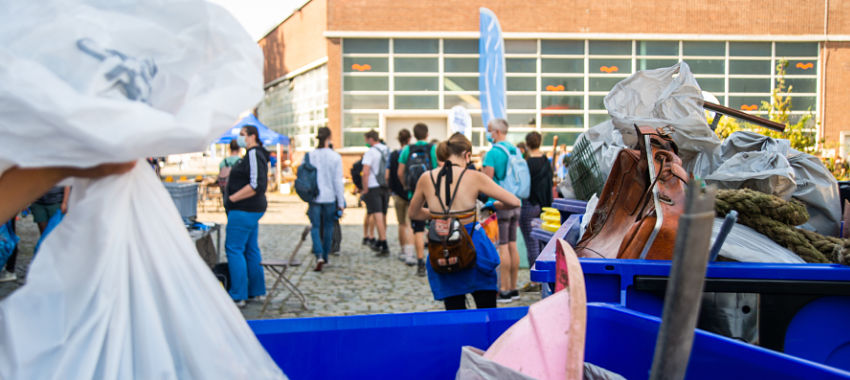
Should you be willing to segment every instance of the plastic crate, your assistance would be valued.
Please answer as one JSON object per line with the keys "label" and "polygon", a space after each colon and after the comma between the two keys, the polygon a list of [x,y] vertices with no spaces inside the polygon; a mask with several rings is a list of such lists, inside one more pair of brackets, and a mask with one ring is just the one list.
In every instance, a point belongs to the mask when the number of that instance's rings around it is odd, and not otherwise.
{"label": "plastic crate", "polygon": [[[499,308],[495,309],[358,316],[248,321],[249,325],[272,358],[290,379],[380,379],[387,378],[410,379],[454,379],[460,360],[461,347],[467,344],[485,350],[509,327],[527,313],[527,308]],[[705,332],[697,329],[687,373],[687,379],[746,378],[786,378],[849,379],[850,373]],[[659,323],[659,318],[607,304],[588,304],[585,361],[598,365],[632,379],[646,379],[649,375]]]}
{"label": "plastic crate", "polygon": [[599,194],[602,190],[608,173],[602,174],[594,157],[592,147],[587,139],[582,136],[575,145],[569,159],[568,171],[574,192],[577,199],[586,201],[591,198],[593,194]]}
{"label": "plastic crate", "polygon": [[168,191],[175,204],[177,209],[184,221],[188,221],[194,219],[197,215],[198,191],[198,183],[175,183],[163,182],[163,184]]}

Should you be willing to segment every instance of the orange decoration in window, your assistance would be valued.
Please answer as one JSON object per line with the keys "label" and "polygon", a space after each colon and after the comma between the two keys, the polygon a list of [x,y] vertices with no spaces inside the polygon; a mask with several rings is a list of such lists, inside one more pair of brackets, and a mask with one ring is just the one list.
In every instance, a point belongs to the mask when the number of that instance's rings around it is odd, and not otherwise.
{"label": "orange decoration in window", "polygon": [[547,91],[564,91],[565,89],[564,85],[559,85],[555,86],[551,85],[547,85],[546,88]]}
{"label": "orange decoration in window", "polygon": [[756,111],[758,108],[759,107],[755,104],[748,105],[744,104],[740,106],[741,109],[747,111]]}
{"label": "orange decoration in window", "polygon": [[618,66],[601,66],[600,69],[600,71],[607,73],[618,72],[619,70]]}
{"label": "orange decoration in window", "polygon": [[796,67],[801,69],[803,70],[807,70],[813,68],[813,63],[809,62],[805,63],[799,62],[796,65]]}
{"label": "orange decoration in window", "polygon": [[354,64],[351,66],[353,70],[360,71],[360,72],[365,71],[370,71],[371,69],[371,65],[367,64],[362,64],[364,65],[358,64]]}

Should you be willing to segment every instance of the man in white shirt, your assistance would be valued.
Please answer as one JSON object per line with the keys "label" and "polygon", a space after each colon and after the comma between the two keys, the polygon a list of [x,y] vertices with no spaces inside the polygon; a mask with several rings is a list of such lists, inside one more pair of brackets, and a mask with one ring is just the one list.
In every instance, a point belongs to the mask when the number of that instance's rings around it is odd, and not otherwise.
{"label": "man in white shirt", "polygon": [[368,216],[376,226],[378,231],[378,240],[374,247],[379,257],[389,256],[389,251],[386,239],[386,222],[384,218],[388,208],[389,193],[385,171],[389,157],[389,148],[381,142],[377,131],[371,130],[365,134],[365,141],[370,148],[364,155],[362,159],[363,168],[362,185],[362,198],[366,205]]}

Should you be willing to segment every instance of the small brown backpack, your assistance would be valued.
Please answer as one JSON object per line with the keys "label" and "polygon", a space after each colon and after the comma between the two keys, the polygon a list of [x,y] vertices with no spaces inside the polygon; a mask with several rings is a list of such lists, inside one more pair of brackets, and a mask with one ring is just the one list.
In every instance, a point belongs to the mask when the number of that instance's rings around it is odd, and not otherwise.
{"label": "small brown backpack", "polygon": [[[454,273],[472,267],[476,260],[476,251],[470,235],[460,220],[468,215],[474,215],[474,211],[463,215],[453,214],[449,211],[459,187],[459,183],[467,169],[464,169],[458,178],[458,185],[455,189],[454,194],[450,194],[450,185],[452,180],[451,163],[447,161],[446,165],[439,173],[435,182],[432,172],[430,176],[443,213],[431,213],[432,219],[428,234],[429,262],[435,272],[442,274]],[[444,203],[440,195],[440,185],[444,176],[446,177],[445,193],[447,202]]]}

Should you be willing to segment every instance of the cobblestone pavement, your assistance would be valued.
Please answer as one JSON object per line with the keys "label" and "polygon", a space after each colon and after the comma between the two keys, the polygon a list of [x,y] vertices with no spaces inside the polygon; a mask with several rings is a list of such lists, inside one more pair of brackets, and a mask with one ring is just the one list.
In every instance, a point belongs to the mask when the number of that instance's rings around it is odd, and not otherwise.
{"label": "cobblestone pavement", "polygon": [[[416,276],[416,266],[409,267],[397,259],[399,249],[394,211],[390,208],[388,219],[388,239],[392,253],[391,257],[377,258],[372,251],[361,245],[363,234],[362,223],[365,211],[364,207],[349,207],[341,220],[343,238],[340,256],[332,256],[322,272],[313,272],[314,259],[310,251],[311,241],[309,235],[298,251],[296,258],[302,262],[302,266],[289,268],[287,275],[307,297],[308,310],[303,309],[297,299],[284,290],[272,300],[265,314],[260,316],[261,303],[249,303],[242,311],[247,319],[304,317],[413,312],[443,310],[442,302],[434,301],[426,278]],[[296,196],[269,193],[269,209],[260,221],[260,246],[264,259],[288,259],[309,222],[306,216],[306,205]],[[30,216],[18,221],[18,231],[22,241],[17,270],[19,281],[11,283],[0,283],[0,300],[22,284],[38,233]],[[227,223],[224,213],[211,208],[199,208],[198,221]],[[530,304],[540,299],[539,293],[523,293],[521,300],[503,305],[512,307]],[[520,287],[528,282],[528,269],[520,269],[519,282]],[[271,289],[274,279],[267,271],[266,278],[267,287]],[[356,199],[351,196],[347,201],[349,205],[356,205]],[[227,260],[222,248],[221,261]],[[226,235],[222,227],[222,245]],[[468,305],[475,305],[468,296]]]}

